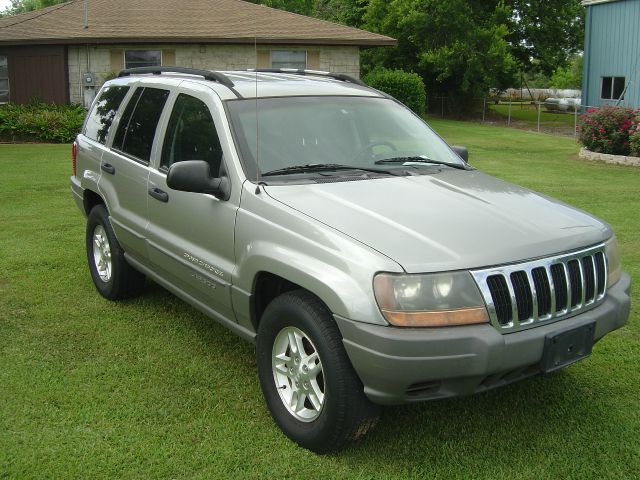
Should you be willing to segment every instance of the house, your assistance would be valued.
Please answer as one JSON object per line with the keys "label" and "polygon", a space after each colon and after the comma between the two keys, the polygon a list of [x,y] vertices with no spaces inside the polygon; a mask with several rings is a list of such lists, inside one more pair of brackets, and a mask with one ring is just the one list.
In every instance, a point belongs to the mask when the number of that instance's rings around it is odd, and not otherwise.
{"label": "house", "polygon": [[585,31],[584,66],[582,94],[582,105],[593,107],[617,104],[634,108],[640,108],[640,0],[587,0],[582,2],[586,9]]}
{"label": "house", "polygon": [[35,97],[48,102],[89,104],[104,81],[116,75],[121,69],[142,66],[178,66],[222,70],[279,67],[325,70],[359,76],[359,52],[361,48],[393,45],[397,42],[389,37],[309,17],[237,0],[74,0],[40,10],[0,19],[0,102],[26,103]]}

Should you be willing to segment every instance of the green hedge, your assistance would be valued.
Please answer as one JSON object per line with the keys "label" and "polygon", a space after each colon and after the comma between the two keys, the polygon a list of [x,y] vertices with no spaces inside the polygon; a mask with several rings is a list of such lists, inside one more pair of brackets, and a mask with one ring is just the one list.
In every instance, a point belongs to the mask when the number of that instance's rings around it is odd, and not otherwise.
{"label": "green hedge", "polygon": [[33,102],[24,105],[8,104],[0,106],[0,137],[1,141],[22,142],[68,143],[73,141],[75,137],[81,130],[86,113],[83,107],[78,105],[62,105]]}
{"label": "green hedge", "polygon": [[364,76],[363,81],[368,85],[384,92],[400,101],[416,113],[421,116],[425,113],[426,94],[424,82],[419,75],[401,70],[376,69]]}

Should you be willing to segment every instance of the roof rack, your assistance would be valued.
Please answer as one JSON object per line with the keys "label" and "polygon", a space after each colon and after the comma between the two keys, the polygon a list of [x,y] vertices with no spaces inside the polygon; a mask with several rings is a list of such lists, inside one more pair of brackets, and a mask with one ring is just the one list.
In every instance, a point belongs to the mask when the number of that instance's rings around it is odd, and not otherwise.
{"label": "roof rack", "polygon": [[347,82],[366,87],[367,85],[360,80],[345,74],[327,72],[324,71],[282,68],[258,68],[256,69],[248,69],[249,72],[266,73],[283,73],[299,75],[327,77],[342,81]]}
{"label": "roof rack", "polygon": [[221,73],[208,70],[197,69],[182,67],[137,67],[133,68],[125,69],[119,72],[118,77],[123,77],[131,75],[146,74],[150,74],[159,75],[163,73],[178,73],[201,76],[208,80],[217,82],[233,90],[234,84],[227,76]]}

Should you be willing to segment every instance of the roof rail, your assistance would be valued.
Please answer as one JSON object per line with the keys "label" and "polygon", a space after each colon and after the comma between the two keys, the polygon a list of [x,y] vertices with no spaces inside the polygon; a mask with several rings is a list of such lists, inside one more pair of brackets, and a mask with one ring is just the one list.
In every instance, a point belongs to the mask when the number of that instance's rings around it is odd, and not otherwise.
{"label": "roof rail", "polygon": [[324,71],[282,68],[258,68],[256,69],[249,69],[250,72],[265,73],[283,73],[301,75],[327,77],[342,81],[347,82],[366,87],[367,85],[360,80],[345,74],[327,72]]}
{"label": "roof rail", "polygon": [[197,69],[182,67],[166,67],[140,67],[125,69],[119,72],[118,77],[123,77],[131,75],[146,74],[150,74],[159,75],[163,73],[178,73],[201,76],[208,80],[217,82],[233,90],[234,84],[227,76],[221,73],[208,70]]}

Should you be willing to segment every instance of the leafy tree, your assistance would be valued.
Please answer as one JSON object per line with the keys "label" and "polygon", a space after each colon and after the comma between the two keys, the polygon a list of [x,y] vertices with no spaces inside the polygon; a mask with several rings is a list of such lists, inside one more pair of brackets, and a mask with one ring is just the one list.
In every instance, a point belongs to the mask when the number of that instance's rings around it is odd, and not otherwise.
{"label": "leafy tree", "polygon": [[514,84],[518,66],[510,53],[510,46],[506,40],[511,11],[502,5],[480,0],[393,0],[371,0],[365,18],[365,26],[370,30],[392,36],[399,40],[396,48],[370,50],[364,53],[363,66],[365,70],[381,64],[388,68],[400,68],[420,74],[423,78],[429,93],[437,93],[450,98],[450,107],[453,111],[461,113],[473,104],[475,98],[482,96],[492,87],[503,89]]}
{"label": "leafy tree", "polygon": [[525,70],[529,70],[536,64],[544,74],[550,75],[559,67],[567,66],[572,56],[583,50],[584,32],[584,8],[579,0],[505,0],[505,6],[511,9],[512,13],[510,24],[510,32],[506,39],[510,42],[513,56],[518,60]]}
{"label": "leafy tree", "polygon": [[561,67],[557,68],[551,77],[550,82],[550,86],[553,88],[566,89],[580,89],[582,84],[583,62],[583,55],[575,55],[568,67]]}
{"label": "leafy tree", "polygon": [[11,0],[11,5],[5,8],[4,12],[0,12],[0,16],[7,16],[14,15],[52,6],[69,0]]}
{"label": "leafy tree", "polygon": [[370,0],[315,0],[314,16],[327,20],[359,28],[363,25],[363,18],[366,12]]}

